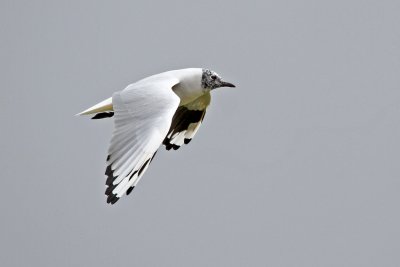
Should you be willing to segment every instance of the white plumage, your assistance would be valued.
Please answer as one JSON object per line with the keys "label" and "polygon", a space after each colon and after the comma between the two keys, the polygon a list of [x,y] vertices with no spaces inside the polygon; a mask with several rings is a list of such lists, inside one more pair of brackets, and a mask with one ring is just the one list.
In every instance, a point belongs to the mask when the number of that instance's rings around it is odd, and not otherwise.
{"label": "white plumage", "polygon": [[177,149],[185,143],[189,143],[197,131],[204,117],[206,109],[210,102],[210,90],[220,87],[234,87],[234,85],[223,81],[216,73],[207,69],[192,68],[166,72],[148,77],[128,86],[124,90],[114,93],[112,97],[78,114],[83,115],[95,114],[94,119],[114,117],[114,129],[108,152],[106,173],[107,177],[106,186],[107,202],[113,204],[125,193],[129,194],[136,185],[149,165],[160,145],[164,144],[168,150],[172,148]]}

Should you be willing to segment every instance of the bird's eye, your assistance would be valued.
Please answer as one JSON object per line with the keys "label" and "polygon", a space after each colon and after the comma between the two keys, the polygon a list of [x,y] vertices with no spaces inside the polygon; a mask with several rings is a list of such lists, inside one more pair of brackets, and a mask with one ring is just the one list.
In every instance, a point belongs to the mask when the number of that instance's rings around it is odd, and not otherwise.
{"label": "bird's eye", "polygon": [[217,77],[214,73],[212,76],[211,74],[211,79],[215,80]]}

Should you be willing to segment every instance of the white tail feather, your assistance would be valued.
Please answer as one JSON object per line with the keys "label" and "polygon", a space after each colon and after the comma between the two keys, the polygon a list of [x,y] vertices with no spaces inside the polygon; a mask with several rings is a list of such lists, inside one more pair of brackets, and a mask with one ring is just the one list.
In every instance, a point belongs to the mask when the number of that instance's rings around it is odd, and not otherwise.
{"label": "white tail feather", "polygon": [[87,109],[80,113],[76,114],[76,116],[93,114],[106,111],[113,111],[112,97],[109,98]]}

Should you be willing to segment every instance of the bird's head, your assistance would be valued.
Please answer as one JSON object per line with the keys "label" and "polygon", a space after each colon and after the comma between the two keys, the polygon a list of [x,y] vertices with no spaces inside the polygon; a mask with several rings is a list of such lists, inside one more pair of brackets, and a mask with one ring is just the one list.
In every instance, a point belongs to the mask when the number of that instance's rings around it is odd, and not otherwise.
{"label": "bird's head", "polygon": [[215,72],[208,69],[203,69],[202,72],[201,84],[202,88],[212,90],[221,87],[235,87],[235,85],[231,83],[223,81],[221,77]]}

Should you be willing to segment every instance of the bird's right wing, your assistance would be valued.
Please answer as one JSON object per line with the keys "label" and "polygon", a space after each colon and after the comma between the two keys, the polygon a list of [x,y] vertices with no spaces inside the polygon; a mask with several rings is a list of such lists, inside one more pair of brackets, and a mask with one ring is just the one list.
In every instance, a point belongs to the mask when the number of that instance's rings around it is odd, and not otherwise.
{"label": "bird's right wing", "polygon": [[156,81],[136,83],[129,86],[124,90],[113,95],[112,100],[114,115],[114,130],[110,146],[108,151],[106,176],[108,176],[106,183],[108,187],[106,190],[107,199],[107,203],[114,204],[125,192],[129,193],[137,183],[150,163],[157,150],[167,134],[170,127],[173,116],[180,102],[180,98],[173,92],[172,87],[180,82],[174,78],[165,78]]}

